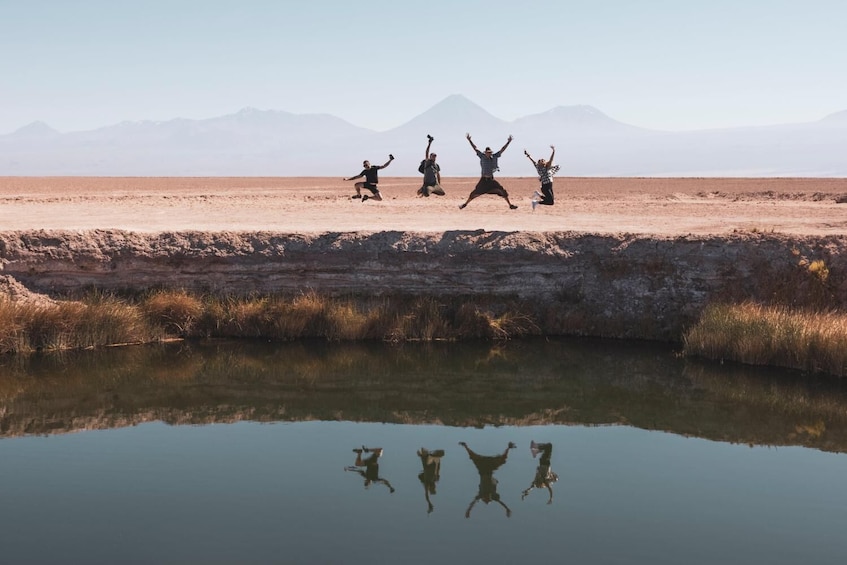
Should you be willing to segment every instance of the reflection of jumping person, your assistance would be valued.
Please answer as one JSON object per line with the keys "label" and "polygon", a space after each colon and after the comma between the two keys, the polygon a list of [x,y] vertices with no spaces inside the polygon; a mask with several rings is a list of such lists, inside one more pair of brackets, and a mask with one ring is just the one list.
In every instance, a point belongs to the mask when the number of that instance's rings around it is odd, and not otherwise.
{"label": "reflection of jumping person", "polygon": [[434,138],[427,134],[428,141],[425,153],[425,159],[423,163],[423,175],[424,175],[422,187],[417,192],[418,196],[429,197],[431,193],[441,196],[446,195],[443,189],[440,185],[440,167],[436,162],[437,155],[434,153],[430,153],[430,148]]}
{"label": "reflection of jumping person", "polygon": [[[379,477],[379,468],[378,461],[383,452],[383,448],[369,448],[362,446],[363,447],[352,450],[357,454],[354,466],[345,467],[345,471],[352,471],[358,473],[365,479],[364,485],[366,489],[373,483],[386,485],[392,494],[395,490],[387,480]],[[363,460],[362,456],[363,452],[371,454]]]}
{"label": "reflection of jumping person", "polygon": [[440,465],[441,459],[444,455],[444,450],[438,450],[430,451],[422,447],[417,453],[422,463],[423,471],[417,476],[424,487],[425,497],[428,507],[427,513],[431,513],[434,507],[430,499],[430,495],[436,495],[436,484],[440,478]]}
{"label": "reflection of jumping person", "polygon": [[475,188],[470,194],[465,202],[458,207],[461,209],[465,208],[470,201],[484,194],[492,194],[500,196],[506,200],[511,210],[518,208],[509,201],[508,193],[504,188],[494,177],[494,173],[499,170],[498,163],[499,158],[514,138],[510,134],[505,145],[497,152],[492,154],[491,147],[486,147],[484,153],[479,150],[472,140],[469,132],[466,136],[470,144],[480,160],[481,174],[480,179]]}
{"label": "reflection of jumping person", "polygon": [[535,166],[541,183],[541,193],[535,191],[534,195],[535,197],[532,201],[532,207],[534,211],[537,205],[554,205],[553,182],[553,176],[559,169],[559,165],[553,166],[553,160],[555,153],[555,147],[551,145],[552,152],[549,159],[545,161],[542,157],[536,162],[525,149],[524,153]]}
{"label": "reflection of jumping person", "polygon": [[558,476],[551,469],[551,465],[550,461],[552,450],[552,443],[537,443],[532,441],[530,447],[534,459],[540,451],[541,455],[534,479],[530,487],[523,491],[521,499],[523,500],[533,488],[547,488],[549,495],[547,504],[552,504],[553,496],[552,484],[558,480]]}
{"label": "reflection of jumping person", "polygon": [[[363,161],[364,170],[356,176],[342,179],[346,181],[354,180],[365,177],[365,182],[361,182],[354,184],[356,193],[352,198],[356,199],[361,198],[363,202],[371,198],[378,201],[383,200],[378,188],[378,170],[385,168],[393,161],[394,157],[390,153],[388,161],[381,166],[377,165],[372,166],[368,160]],[[371,191],[372,196],[362,195],[360,189],[365,188]]]}
{"label": "reflection of jumping person", "polygon": [[483,456],[476,453],[469,448],[465,442],[459,442],[459,445],[463,446],[476,467],[480,476],[480,480],[478,494],[470,504],[466,510],[465,517],[469,519],[472,508],[481,499],[486,505],[493,500],[502,506],[506,511],[506,516],[511,517],[511,510],[501,500],[500,495],[496,492],[498,481],[493,477],[493,473],[506,462],[509,450],[516,447],[514,443],[509,442],[508,446],[502,454],[493,456]]}

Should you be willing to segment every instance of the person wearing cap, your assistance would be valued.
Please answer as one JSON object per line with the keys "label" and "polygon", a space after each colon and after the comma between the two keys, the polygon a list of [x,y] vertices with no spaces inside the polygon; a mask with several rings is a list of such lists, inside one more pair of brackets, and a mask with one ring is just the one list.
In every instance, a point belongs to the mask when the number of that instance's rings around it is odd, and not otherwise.
{"label": "person wearing cap", "polygon": [[[381,202],[382,198],[378,188],[378,170],[385,168],[394,160],[394,156],[389,153],[389,158],[383,166],[375,165],[371,165],[369,161],[365,160],[363,164],[364,169],[357,176],[342,179],[345,181],[355,180],[364,177],[366,181],[355,183],[356,194],[351,198],[356,199],[362,199],[363,202],[370,198]],[[368,189],[373,194],[370,196],[361,194],[362,187]]]}
{"label": "person wearing cap", "polygon": [[486,147],[484,152],[481,152],[473,142],[470,133],[466,133],[466,137],[480,160],[481,176],[475,188],[470,194],[465,202],[458,207],[463,210],[470,201],[484,194],[492,194],[497,195],[505,199],[511,209],[516,209],[517,205],[512,204],[509,199],[508,193],[505,189],[494,177],[494,173],[499,170],[498,163],[499,158],[512,141],[513,137],[509,135],[507,141],[501,149],[497,152],[493,154],[490,147]]}
{"label": "person wearing cap", "polygon": [[427,135],[428,141],[425,152],[425,159],[422,165],[424,177],[422,187],[417,190],[418,196],[429,197],[431,193],[441,196],[446,195],[443,189],[440,185],[440,167],[436,162],[437,155],[430,152],[431,145],[434,139],[431,135]]}

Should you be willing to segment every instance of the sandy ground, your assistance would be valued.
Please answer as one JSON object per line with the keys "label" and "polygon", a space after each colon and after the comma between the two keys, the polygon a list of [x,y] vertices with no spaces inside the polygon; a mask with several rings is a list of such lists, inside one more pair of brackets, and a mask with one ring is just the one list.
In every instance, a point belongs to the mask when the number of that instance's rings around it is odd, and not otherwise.
{"label": "sandy ground", "polygon": [[458,207],[477,183],[475,178],[446,178],[442,184],[448,195],[441,197],[418,198],[415,194],[421,179],[386,177],[380,180],[383,202],[352,200],[353,183],[334,178],[198,178],[0,177],[0,230],[57,229],[121,229],[147,232],[194,230],[217,231],[270,231],[292,233],[399,230],[444,232],[449,230],[566,231],[668,235],[713,234],[754,231],[806,235],[844,234],[847,229],[847,205],[836,202],[847,197],[847,179],[766,179],[556,178],[556,205],[531,207],[530,200],[539,183],[535,178],[500,178],[518,209],[510,210],[504,200],[495,196],[481,196],[462,211]]}

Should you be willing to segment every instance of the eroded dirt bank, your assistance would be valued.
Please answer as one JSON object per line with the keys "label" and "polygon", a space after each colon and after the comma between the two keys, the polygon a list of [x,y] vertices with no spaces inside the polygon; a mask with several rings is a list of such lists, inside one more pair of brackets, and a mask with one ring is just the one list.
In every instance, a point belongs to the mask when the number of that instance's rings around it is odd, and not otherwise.
{"label": "eroded dirt bank", "polygon": [[[90,288],[120,291],[167,287],[226,294],[295,293],[311,290],[330,295],[371,295],[392,294],[517,297],[535,305],[543,329],[585,335],[677,340],[709,301],[755,299],[793,303],[797,297],[815,297],[842,308],[847,300],[847,237],[834,235],[804,236],[756,233],[670,237],[633,235],[601,235],[571,232],[513,232],[456,230],[439,233],[393,231],[305,234],[258,232],[185,232],[141,233],[116,230],[64,231],[32,231],[0,232],[0,274],[32,291],[58,296]],[[814,261],[823,261],[829,271],[825,281],[807,267]]]}

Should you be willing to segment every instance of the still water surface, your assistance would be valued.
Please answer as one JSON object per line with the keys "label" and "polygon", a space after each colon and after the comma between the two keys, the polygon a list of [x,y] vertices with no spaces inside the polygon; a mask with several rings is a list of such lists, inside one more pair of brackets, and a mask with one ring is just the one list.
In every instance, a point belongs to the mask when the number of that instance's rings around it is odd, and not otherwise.
{"label": "still water surface", "polygon": [[[13,362],[0,367],[0,561],[11,563],[460,563],[844,563],[847,525],[847,395],[840,384],[782,373],[706,365],[677,358],[670,349],[638,344],[564,340],[553,341],[425,346],[218,343],[131,349]],[[420,457],[422,447],[436,455]]]}

